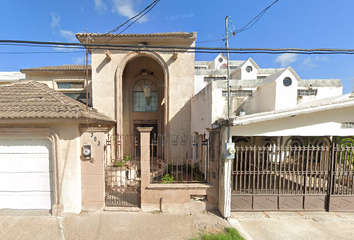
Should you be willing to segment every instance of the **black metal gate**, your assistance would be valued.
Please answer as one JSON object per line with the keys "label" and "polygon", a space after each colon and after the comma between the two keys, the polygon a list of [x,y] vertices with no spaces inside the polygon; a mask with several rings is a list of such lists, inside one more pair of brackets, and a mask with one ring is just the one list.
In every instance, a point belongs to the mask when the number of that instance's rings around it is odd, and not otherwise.
{"label": "black metal gate", "polygon": [[136,136],[130,135],[115,135],[113,136],[108,136],[105,147],[106,158],[105,173],[105,205],[108,207],[140,207],[140,157],[137,153],[137,143]]}
{"label": "black metal gate", "polygon": [[353,172],[354,161],[353,163],[354,139],[350,137],[297,137],[237,137],[233,139],[236,145],[236,155],[233,162],[232,179],[231,211],[253,210],[257,211],[272,210],[319,210],[342,211],[354,211]]}

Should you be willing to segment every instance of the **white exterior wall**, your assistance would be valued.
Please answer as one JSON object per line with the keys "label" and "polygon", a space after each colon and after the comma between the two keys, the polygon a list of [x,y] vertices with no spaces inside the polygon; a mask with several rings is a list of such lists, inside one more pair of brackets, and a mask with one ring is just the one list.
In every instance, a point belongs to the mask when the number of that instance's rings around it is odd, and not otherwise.
{"label": "white exterior wall", "polygon": [[205,132],[207,135],[209,134],[205,129],[210,127],[216,120],[222,116],[223,110],[226,108],[223,105],[224,100],[222,96],[222,92],[221,89],[216,89],[216,82],[211,82],[202,90],[196,95],[192,98],[191,107],[191,129],[192,133],[197,132],[200,134]]}
{"label": "white exterior wall", "polygon": [[[241,68],[241,79],[244,80],[257,79],[258,70],[256,68],[250,61],[247,61]],[[254,69],[250,72],[247,72],[246,70],[247,66],[250,66]]]}
{"label": "white exterior wall", "polygon": [[297,116],[278,119],[238,126],[231,127],[231,135],[234,136],[308,136],[354,136],[354,129],[341,129],[341,123],[346,122],[353,122],[354,116],[354,107],[346,107],[348,108],[335,109],[309,114],[297,115]]}
{"label": "white exterior wall", "polygon": [[206,85],[206,83],[204,81],[204,75],[195,75],[194,88],[194,94],[200,93],[198,92],[201,91]]}
{"label": "white exterior wall", "polygon": [[[295,107],[297,104],[297,97],[298,81],[292,73],[291,73],[288,68],[283,74],[281,74],[275,82],[276,83],[275,102],[275,109],[273,110],[277,110],[291,108]],[[292,82],[291,86],[287,86],[287,87],[283,85],[283,79],[285,78],[287,77],[291,78]]]}
{"label": "white exterior wall", "polygon": [[[297,98],[297,104],[307,102],[315,99],[331,97],[338,96],[342,95],[343,91],[343,87],[314,87],[314,89],[317,89],[317,95],[315,96],[301,96]],[[307,89],[309,88],[302,87],[297,88],[300,89]]]}
{"label": "white exterior wall", "polygon": [[255,111],[254,113],[269,111],[274,111],[276,106],[275,107],[276,102],[275,97],[276,99],[276,86],[275,81],[271,83],[257,88],[257,90],[253,92],[255,96],[253,101],[257,101],[257,103],[256,104],[252,104],[252,106],[255,106]]}

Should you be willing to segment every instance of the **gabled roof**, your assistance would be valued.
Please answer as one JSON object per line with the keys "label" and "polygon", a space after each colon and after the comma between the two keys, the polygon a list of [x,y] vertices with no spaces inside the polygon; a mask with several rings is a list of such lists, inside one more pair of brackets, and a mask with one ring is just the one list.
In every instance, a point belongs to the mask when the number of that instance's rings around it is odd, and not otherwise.
{"label": "gabled roof", "polygon": [[274,111],[258,113],[247,115],[234,119],[232,123],[234,126],[252,124],[250,123],[263,122],[278,119],[295,116],[297,115],[308,114],[323,111],[334,109],[349,107],[354,107],[354,93],[343,95],[333,97],[318,99],[300,104],[293,108],[285,109]]}
{"label": "gabled roof", "polygon": [[[61,65],[59,66],[52,66],[44,67],[32,68],[22,69],[19,71],[24,72],[47,72],[66,71],[86,71],[86,65]],[[91,70],[91,65],[88,65],[88,68],[90,72]]]}
{"label": "gabled roof", "polygon": [[285,71],[289,70],[295,77],[298,81],[299,83],[301,80],[297,73],[290,67],[289,67],[285,69],[284,69],[273,74],[265,78],[264,81],[259,87],[266,85],[277,80],[281,74],[282,75]]}
{"label": "gabled roof", "polygon": [[79,120],[83,122],[105,122],[112,123],[116,121],[94,110],[86,112],[86,105],[50,88],[45,84],[32,81],[30,82],[22,83],[18,83],[0,86],[0,120],[17,119],[53,119],[69,121],[72,120]]}
{"label": "gabled roof", "polygon": [[251,58],[249,58],[249,59],[245,61],[234,70],[230,75],[234,74],[235,73],[241,69],[249,60],[256,69],[260,69],[257,63]]}

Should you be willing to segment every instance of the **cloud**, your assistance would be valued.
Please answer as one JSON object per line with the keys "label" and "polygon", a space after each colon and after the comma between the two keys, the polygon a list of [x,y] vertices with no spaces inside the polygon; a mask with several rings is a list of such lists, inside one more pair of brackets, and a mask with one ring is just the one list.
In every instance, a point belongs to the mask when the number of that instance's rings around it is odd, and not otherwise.
{"label": "cloud", "polygon": [[325,61],[325,62],[329,61],[329,58],[326,56],[316,56],[315,58],[309,57],[303,61],[301,65],[304,66],[311,68],[315,67],[319,67],[318,62]]}
{"label": "cloud", "polygon": [[[74,64],[77,65],[85,65],[86,63],[86,57],[84,56],[82,57],[80,57],[72,58]],[[89,55],[88,62],[90,65],[91,63],[91,55]]]}
{"label": "cloud", "polygon": [[51,13],[52,17],[51,26],[52,29],[58,28],[60,27],[60,23],[59,25],[61,18],[60,16],[55,14],[56,13]]}
{"label": "cloud", "polygon": [[71,42],[73,42],[77,41],[76,36],[75,38],[75,33],[72,33],[74,32],[68,30],[64,30],[60,29],[59,34],[64,38]]}
{"label": "cloud", "polygon": [[78,58],[73,58],[73,61],[75,65],[81,65],[85,64],[85,57],[76,57]]}
{"label": "cloud", "polygon": [[94,0],[95,4],[95,9],[101,14],[103,14],[107,9],[107,4],[102,0]]}
{"label": "cloud", "polygon": [[[138,14],[134,7],[134,0],[113,0],[113,7],[112,11],[115,12],[116,12],[120,15],[125,17],[130,18]],[[140,23],[147,22],[148,20],[146,16],[144,16],[137,21]]]}
{"label": "cloud", "polygon": [[289,53],[285,53],[280,55],[275,59],[275,63],[280,63],[281,67],[286,67],[290,65],[292,63],[296,61],[297,61],[297,56],[298,55]]}
{"label": "cloud", "polygon": [[51,25],[52,30],[55,35],[59,34],[60,36],[64,38],[68,41],[72,42],[76,42],[77,40],[75,36],[75,33],[69,30],[65,30],[61,29],[60,23],[61,19],[62,18],[58,15],[54,13],[51,13],[52,18]]}

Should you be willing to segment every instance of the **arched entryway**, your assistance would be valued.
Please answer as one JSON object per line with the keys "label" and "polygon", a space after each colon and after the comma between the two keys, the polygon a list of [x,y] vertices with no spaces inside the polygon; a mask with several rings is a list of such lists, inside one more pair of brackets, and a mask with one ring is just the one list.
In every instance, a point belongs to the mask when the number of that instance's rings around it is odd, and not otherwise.
{"label": "arched entryway", "polygon": [[[121,95],[122,99],[122,126],[121,130],[123,135],[128,135],[136,137],[139,141],[139,135],[137,131],[137,127],[152,127],[153,129],[151,135],[158,134],[162,134],[166,132],[167,106],[167,101],[166,97],[167,93],[166,74],[166,70],[159,60],[154,55],[140,54],[139,55],[133,56],[126,64],[123,70],[122,75]],[[120,126],[117,125],[118,130]]]}

